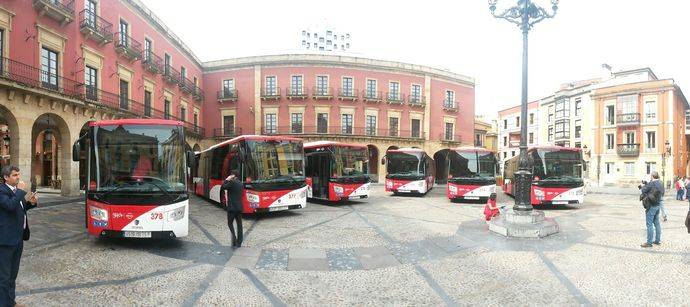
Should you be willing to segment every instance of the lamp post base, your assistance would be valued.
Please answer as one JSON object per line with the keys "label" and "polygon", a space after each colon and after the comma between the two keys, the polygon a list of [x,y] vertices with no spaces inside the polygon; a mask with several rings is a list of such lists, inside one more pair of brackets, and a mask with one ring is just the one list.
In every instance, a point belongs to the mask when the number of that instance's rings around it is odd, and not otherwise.
{"label": "lamp post base", "polygon": [[489,224],[489,230],[506,237],[527,238],[542,238],[559,232],[559,228],[556,222],[550,218],[546,218],[543,212],[538,210],[526,211],[519,211],[511,208],[506,210],[497,218],[492,220]]}

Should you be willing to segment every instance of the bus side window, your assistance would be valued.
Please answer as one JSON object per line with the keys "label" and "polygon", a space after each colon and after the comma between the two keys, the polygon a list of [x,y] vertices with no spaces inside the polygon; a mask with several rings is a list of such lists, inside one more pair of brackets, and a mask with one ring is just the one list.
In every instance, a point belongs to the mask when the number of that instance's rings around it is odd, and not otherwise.
{"label": "bus side window", "polygon": [[238,172],[240,173],[240,177],[242,176],[240,166],[240,152],[238,144],[233,144],[231,149],[229,153],[228,154],[230,160],[229,161],[229,168],[228,173],[233,170]]}
{"label": "bus side window", "polygon": [[212,157],[210,173],[210,179],[222,180],[226,177],[222,177],[223,173],[227,171],[225,167],[224,162],[226,155],[228,151],[228,146],[222,146],[212,150]]}

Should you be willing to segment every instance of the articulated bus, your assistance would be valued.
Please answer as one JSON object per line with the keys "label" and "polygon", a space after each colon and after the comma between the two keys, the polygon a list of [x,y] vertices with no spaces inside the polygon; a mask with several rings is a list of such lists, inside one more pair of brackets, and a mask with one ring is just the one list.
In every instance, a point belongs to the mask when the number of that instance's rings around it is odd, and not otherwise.
{"label": "articulated bus", "polygon": [[369,194],[370,179],[368,172],[368,151],[367,146],[325,141],[319,141],[304,144],[306,164],[307,198],[335,201],[367,198]]}
{"label": "articulated bus", "polygon": [[450,150],[447,157],[448,165],[448,172],[447,197],[452,201],[481,201],[486,202],[492,194],[496,193],[496,185],[497,163],[495,153],[486,149],[480,148],[456,148]]}
{"label": "articulated bus", "polygon": [[304,173],[304,156],[302,140],[295,138],[275,136],[244,135],[215,145],[196,154],[197,166],[192,168],[193,186],[195,194],[225,206],[225,195],[221,195],[220,188],[225,178],[234,170],[239,173],[244,186],[243,213],[254,213],[278,211],[305,208],[307,191]]}
{"label": "articulated bus", "polygon": [[388,150],[384,158],[387,165],[387,170],[385,186],[386,192],[393,192],[394,195],[401,194],[425,194],[432,189],[435,179],[435,165],[433,159],[426,154],[423,150],[415,148],[401,148],[403,149]]}
{"label": "articulated bus", "polygon": [[[533,166],[533,181],[531,189],[531,204],[536,205],[582,204],[584,200],[584,183],[582,177],[584,165],[581,149],[552,146],[537,146],[529,149],[527,153],[529,161]],[[518,155],[505,162],[504,171],[504,182],[503,189],[506,194],[513,195],[515,190],[515,180],[514,175],[518,170]]]}
{"label": "articulated bus", "polygon": [[105,237],[146,238],[166,238],[183,237],[188,235],[188,219],[189,207],[186,180],[187,176],[186,172],[188,163],[193,162],[194,157],[191,152],[185,152],[185,138],[182,122],[167,120],[140,119],[92,121],[88,124],[88,132],[73,145],[73,161],[80,161],[80,149],[85,149],[86,177],[86,227],[90,235]]}

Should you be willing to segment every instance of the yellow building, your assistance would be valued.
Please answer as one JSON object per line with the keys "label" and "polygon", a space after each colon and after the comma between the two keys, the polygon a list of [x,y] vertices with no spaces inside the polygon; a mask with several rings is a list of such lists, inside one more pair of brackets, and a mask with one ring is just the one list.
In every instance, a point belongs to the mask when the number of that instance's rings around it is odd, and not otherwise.
{"label": "yellow building", "polygon": [[497,149],[498,136],[497,131],[497,124],[496,120],[487,121],[484,116],[478,115],[475,117],[474,132],[474,146],[488,149],[494,151],[498,150]]}

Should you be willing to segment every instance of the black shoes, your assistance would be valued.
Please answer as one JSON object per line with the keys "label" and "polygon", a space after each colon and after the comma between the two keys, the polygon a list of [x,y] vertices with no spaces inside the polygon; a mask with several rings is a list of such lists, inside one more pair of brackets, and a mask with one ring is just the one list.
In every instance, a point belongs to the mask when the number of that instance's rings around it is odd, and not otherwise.
{"label": "black shoes", "polygon": [[646,243],[642,244],[641,243],[641,247],[646,248],[652,247],[652,244]]}

